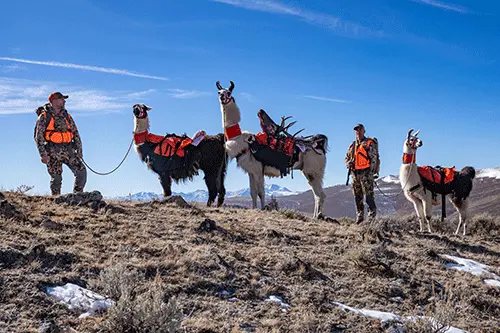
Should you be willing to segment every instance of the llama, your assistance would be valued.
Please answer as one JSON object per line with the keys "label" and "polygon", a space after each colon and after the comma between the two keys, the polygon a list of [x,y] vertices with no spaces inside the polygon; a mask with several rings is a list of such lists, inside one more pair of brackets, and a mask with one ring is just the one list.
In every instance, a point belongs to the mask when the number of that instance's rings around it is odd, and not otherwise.
{"label": "llama", "polygon": [[[463,224],[463,235],[466,235],[466,223],[468,216],[469,199],[467,200],[471,192],[475,175],[475,169],[469,166],[465,167],[459,172],[455,172],[453,168],[448,171],[450,182],[446,184],[440,183],[432,183],[423,176],[423,170],[429,167],[418,167],[416,163],[416,151],[423,143],[421,139],[417,137],[419,130],[412,134],[413,129],[410,129],[403,147],[403,161],[400,170],[399,176],[402,188],[407,199],[412,202],[420,222],[420,231],[423,232],[423,221],[426,220],[428,232],[431,233],[430,222],[432,210],[433,196],[437,193],[448,197],[450,201],[456,209],[459,215],[459,222],[455,234],[459,233],[461,225]],[[439,176],[444,178],[444,174]]]}
{"label": "llama", "polygon": [[[236,158],[238,166],[244,170],[249,176],[250,189],[253,209],[257,208],[257,197],[260,197],[260,203],[262,210],[265,206],[264,176],[275,177],[282,175],[282,172],[276,168],[268,165],[264,165],[255,157],[250,148],[251,143],[255,140],[255,136],[248,132],[242,132],[239,125],[241,118],[240,110],[236,103],[232,94],[234,87],[234,83],[230,80],[230,88],[224,89],[217,80],[216,84],[221,108],[223,125],[226,138],[226,150],[230,158]],[[313,218],[323,219],[323,209],[324,201],[326,196],[322,187],[326,163],[327,139],[326,135],[318,134],[308,140],[300,140],[300,148],[296,145],[294,149],[297,156],[296,161],[291,167],[302,171],[312,189],[315,200],[315,206],[313,214]],[[261,125],[264,116],[259,111],[259,118],[261,118]]]}
{"label": "llama", "polygon": [[[193,140],[187,139],[174,135],[159,136],[148,133],[149,129],[148,111],[152,109],[144,104],[137,104],[133,106],[134,120],[134,141],[136,150],[142,161],[146,163],[149,168],[158,175],[163,191],[164,198],[172,195],[171,187],[173,179],[176,183],[180,181],[191,180],[198,174],[198,168],[204,172],[204,179],[209,192],[207,206],[211,206],[217,197],[217,208],[223,204],[226,191],[224,185],[224,180],[226,172],[226,161],[227,157],[224,146],[224,135],[221,133],[214,136],[204,136],[204,131],[199,131]],[[159,150],[171,149],[169,158],[160,154]],[[172,138],[175,145],[169,146],[164,145],[165,140]]]}

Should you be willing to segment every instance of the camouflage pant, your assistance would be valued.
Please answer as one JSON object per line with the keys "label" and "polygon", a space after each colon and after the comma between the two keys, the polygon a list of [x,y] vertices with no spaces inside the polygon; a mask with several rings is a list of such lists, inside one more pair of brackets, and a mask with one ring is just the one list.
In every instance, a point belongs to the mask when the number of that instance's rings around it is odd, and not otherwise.
{"label": "camouflage pant", "polygon": [[368,168],[364,170],[356,171],[353,173],[352,180],[353,192],[355,199],[357,214],[357,221],[360,222],[364,219],[364,205],[363,200],[364,194],[366,197],[366,202],[368,206],[368,214],[370,218],[374,218],[376,215],[376,206],[374,196],[374,179],[372,174]]}
{"label": "camouflage pant", "polygon": [[87,176],[85,167],[79,158],[77,157],[71,144],[50,144],[46,146],[49,159],[47,166],[48,172],[51,177],[50,186],[52,195],[59,195],[61,192],[63,164],[67,165],[73,173],[75,177],[73,192],[82,192],[86,183]]}

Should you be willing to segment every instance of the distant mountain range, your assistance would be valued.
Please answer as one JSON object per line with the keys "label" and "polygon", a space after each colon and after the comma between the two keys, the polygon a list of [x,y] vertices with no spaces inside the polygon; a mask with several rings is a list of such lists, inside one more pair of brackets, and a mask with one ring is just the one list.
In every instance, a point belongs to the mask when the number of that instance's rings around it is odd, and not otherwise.
{"label": "distant mountain range", "polygon": [[[469,210],[471,214],[486,213],[496,215],[500,215],[500,167],[478,170],[473,184],[473,188],[470,198],[470,206]],[[378,187],[375,188],[375,196],[378,212],[383,215],[388,214],[408,214],[414,212],[413,205],[409,202],[401,191],[401,187],[398,176],[391,175],[382,178],[377,181]],[[327,216],[336,217],[355,217],[355,204],[351,185],[348,187],[344,185],[336,185],[325,189],[327,197],[325,200],[324,212]],[[312,214],[314,207],[314,198],[311,190],[302,193],[285,197],[278,198],[279,207],[284,208],[288,208]],[[449,202],[447,202],[447,215],[450,216],[456,214],[455,210]],[[250,202],[238,199],[236,204],[249,206]],[[439,214],[441,206],[435,206],[433,214]],[[236,198],[227,200],[228,204],[236,201]]]}
{"label": "distant mountain range", "polygon": [[[470,213],[475,214],[483,212],[495,215],[500,214],[500,167],[477,170],[474,186],[470,198]],[[383,215],[388,214],[407,214],[413,212],[413,206],[401,192],[401,187],[398,176],[390,175],[377,180],[378,187],[375,188],[375,195],[378,213]],[[275,184],[265,184],[267,203],[272,195],[277,199],[280,208],[293,209],[307,213],[312,214],[314,207],[314,199],[312,191],[296,192]],[[343,184],[325,188],[326,197],[324,207],[324,212],[327,216],[336,217],[355,217],[355,208],[351,185],[347,186]],[[251,207],[250,189],[246,188],[236,191],[229,191],[226,196],[225,204]],[[118,200],[149,201],[156,199],[161,199],[162,195],[150,192],[141,192],[126,197],[112,198]],[[197,202],[207,202],[207,190],[197,190],[189,193],[173,193],[183,197],[186,201]],[[454,215],[455,211],[451,204],[447,202],[447,211],[449,216]],[[439,214],[441,207],[437,205],[434,209],[434,214]]]}
{"label": "distant mountain range", "polygon": [[[150,201],[156,199],[162,199],[163,195],[152,192],[139,192],[131,195],[111,198],[115,200],[140,201]],[[285,187],[274,184],[266,184],[265,189],[266,197],[270,197],[272,196],[277,197],[293,195],[299,194],[301,192],[294,192]],[[208,199],[208,191],[199,189],[192,192],[174,192],[173,195],[179,195],[189,202],[206,202]],[[244,197],[250,197],[250,188],[246,188],[235,191],[228,191],[226,194],[226,198]]]}

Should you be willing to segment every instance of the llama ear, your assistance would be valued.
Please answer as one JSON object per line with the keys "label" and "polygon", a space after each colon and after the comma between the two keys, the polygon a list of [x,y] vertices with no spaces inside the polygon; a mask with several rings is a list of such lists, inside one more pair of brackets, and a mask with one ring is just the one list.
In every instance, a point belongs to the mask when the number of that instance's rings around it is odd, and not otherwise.
{"label": "llama ear", "polygon": [[216,80],[216,86],[218,90],[223,90],[223,88],[218,80],[217,82]]}
{"label": "llama ear", "polygon": [[143,108],[147,111],[153,110],[152,109],[152,108],[144,104],[143,103]]}
{"label": "llama ear", "polygon": [[231,93],[233,90],[235,85],[234,85],[233,81],[230,81],[230,85],[229,90]]}
{"label": "llama ear", "polygon": [[419,135],[420,130],[417,130],[414,134],[415,137],[417,137],[418,133]]}
{"label": "llama ear", "polygon": [[408,132],[407,139],[409,139],[411,135],[411,133],[412,133],[414,129],[410,129]]}

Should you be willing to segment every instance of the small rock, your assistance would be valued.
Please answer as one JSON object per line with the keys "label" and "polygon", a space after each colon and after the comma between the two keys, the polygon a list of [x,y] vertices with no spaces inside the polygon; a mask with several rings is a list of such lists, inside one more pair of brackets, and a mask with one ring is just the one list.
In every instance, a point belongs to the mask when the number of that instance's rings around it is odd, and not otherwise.
{"label": "small rock", "polygon": [[39,333],[57,333],[61,332],[60,328],[59,327],[52,318],[51,320],[43,322],[40,326],[38,330]]}
{"label": "small rock", "polygon": [[170,196],[165,198],[160,202],[163,203],[176,203],[179,207],[184,208],[191,208],[192,206],[185,201],[181,196],[177,195],[173,196]]}
{"label": "small rock", "polygon": [[61,229],[61,225],[49,219],[45,219],[41,222],[40,226],[47,229],[53,230],[57,230]]}
{"label": "small rock", "polygon": [[215,221],[208,219],[206,219],[200,223],[200,225],[197,230],[198,233],[207,232],[211,232],[217,230],[217,226]]}

